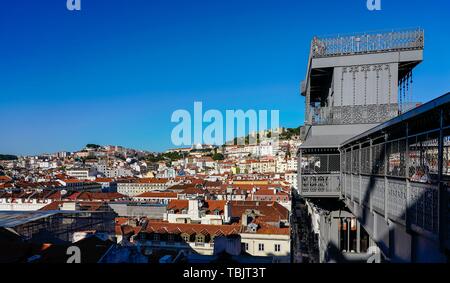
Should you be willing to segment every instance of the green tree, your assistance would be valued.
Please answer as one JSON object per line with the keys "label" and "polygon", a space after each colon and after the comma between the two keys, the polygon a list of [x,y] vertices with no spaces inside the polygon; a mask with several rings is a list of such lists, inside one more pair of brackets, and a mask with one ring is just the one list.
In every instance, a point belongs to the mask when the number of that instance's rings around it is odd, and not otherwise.
{"label": "green tree", "polygon": [[224,160],[225,158],[223,154],[219,153],[216,153],[212,155],[212,159],[216,161],[219,160]]}
{"label": "green tree", "polygon": [[86,148],[90,148],[97,149],[101,147],[100,145],[94,144],[88,144],[87,143]]}
{"label": "green tree", "polygon": [[13,155],[8,155],[0,154],[0,160],[17,160],[18,158],[17,156]]}

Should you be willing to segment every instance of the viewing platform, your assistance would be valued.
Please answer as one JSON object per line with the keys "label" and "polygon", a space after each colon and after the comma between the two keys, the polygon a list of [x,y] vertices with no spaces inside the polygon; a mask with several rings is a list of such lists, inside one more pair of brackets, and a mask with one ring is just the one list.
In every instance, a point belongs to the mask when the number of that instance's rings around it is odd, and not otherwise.
{"label": "viewing platform", "polygon": [[424,48],[424,30],[417,28],[419,29],[400,30],[396,30],[380,32],[374,32],[356,33],[348,35],[339,35],[319,37],[315,37],[311,43],[311,54],[312,58],[319,58],[360,54],[371,54],[375,53],[399,51],[412,50],[420,50]]}

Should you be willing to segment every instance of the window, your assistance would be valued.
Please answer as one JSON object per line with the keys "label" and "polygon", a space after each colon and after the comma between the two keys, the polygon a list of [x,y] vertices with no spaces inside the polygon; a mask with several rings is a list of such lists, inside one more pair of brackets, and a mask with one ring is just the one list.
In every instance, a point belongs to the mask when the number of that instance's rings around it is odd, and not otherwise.
{"label": "window", "polygon": [[280,252],[281,248],[281,245],[279,244],[275,244],[274,246],[275,252]]}
{"label": "window", "polygon": [[169,234],[168,237],[168,241],[174,241],[175,238],[173,234]]}
{"label": "window", "polygon": [[264,251],[264,244],[260,243],[258,246],[258,250],[260,251]]}
{"label": "window", "polygon": [[153,235],[153,240],[155,241],[159,241],[160,239],[160,235],[156,233]]}
{"label": "window", "polygon": [[249,249],[249,244],[248,243],[244,243],[244,248],[247,252]]}
{"label": "window", "polygon": [[182,234],[181,236],[183,240],[183,241],[188,242],[190,241],[190,235],[186,233]]}
{"label": "window", "polygon": [[205,236],[201,234],[197,234],[196,237],[196,242],[199,243],[204,243],[205,241]]}

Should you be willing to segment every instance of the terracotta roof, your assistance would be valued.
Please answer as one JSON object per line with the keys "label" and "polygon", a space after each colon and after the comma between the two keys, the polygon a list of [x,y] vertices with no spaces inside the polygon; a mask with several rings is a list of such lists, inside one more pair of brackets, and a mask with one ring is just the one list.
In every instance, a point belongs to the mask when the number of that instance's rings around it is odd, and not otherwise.
{"label": "terracotta roof", "polygon": [[274,189],[270,189],[266,188],[264,189],[260,189],[255,192],[254,195],[288,195],[288,194],[282,191],[276,191],[275,193]]}
{"label": "terracotta roof", "polygon": [[80,200],[114,200],[123,198],[127,197],[125,195],[115,192],[109,192],[111,193],[103,192],[82,192],[82,193],[76,196],[75,199]]}
{"label": "terracotta roof", "polygon": [[134,197],[147,198],[177,198],[178,193],[174,192],[145,192],[136,196]]}
{"label": "terracotta roof", "polygon": [[7,182],[12,180],[10,177],[6,176],[0,176],[0,182]]}
{"label": "terracotta roof", "polygon": [[62,195],[61,196],[61,191],[59,190],[54,192],[52,192],[49,196],[48,194],[47,199],[61,199]]}
{"label": "terracotta roof", "polygon": [[180,192],[188,188],[192,188],[196,186],[193,184],[176,184],[178,185],[174,185],[168,188],[167,190],[171,191],[175,191]]}
{"label": "terracotta roof", "polygon": [[0,189],[12,188],[14,186],[11,184],[8,183],[4,184],[0,184]]}
{"label": "terracotta roof", "polygon": [[207,181],[204,183],[204,187],[220,187],[223,183],[220,181]]}
{"label": "terracotta roof", "polygon": [[178,231],[182,233],[187,233],[191,235],[199,233],[213,235],[221,234],[226,235],[238,234],[241,230],[241,227],[237,225],[216,225],[194,224],[175,223],[157,222],[149,222],[145,230],[140,232],[149,232],[160,231],[163,233],[171,233],[171,231]]}
{"label": "terracotta roof", "polygon": [[169,179],[165,178],[140,178],[142,179],[138,179],[137,178],[136,183],[165,183],[169,182]]}
{"label": "terracotta roof", "polygon": [[184,188],[181,192],[181,193],[188,194],[201,194],[199,195],[205,194],[205,190],[195,187],[188,187]]}
{"label": "terracotta roof", "polygon": [[79,183],[84,182],[83,180],[75,179],[61,179],[62,182],[69,183]]}
{"label": "terracotta roof", "polygon": [[168,210],[180,211],[184,209],[188,209],[188,200],[170,200],[168,204],[167,209]]}
{"label": "terracotta roof", "polygon": [[266,201],[231,201],[231,213],[232,217],[237,217],[241,218],[243,213],[249,210],[257,210],[262,214],[257,218],[264,222],[278,222],[281,220],[289,220],[289,211],[284,207],[276,202]]}
{"label": "terracotta roof", "polygon": [[[206,210],[206,214],[211,214],[215,212],[217,209],[220,213],[224,213],[224,208],[227,202],[226,200],[207,200],[209,201],[204,201],[200,209]],[[168,205],[167,208],[169,210],[174,210],[176,214],[184,209],[188,209],[189,204],[189,200],[170,200]]]}
{"label": "terracotta roof", "polygon": [[72,200],[76,200],[77,199],[79,195],[81,195],[82,192],[73,192],[72,194],[64,197],[66,199]]}
{"label": "terracotta roof", "polygon": [[227,202],[226,200],[209,200],[205,202],[204,201],[204,206],[201,208],[207,208],[207,215],[208,213],[208,212],[212,213],[216,210],[219,210],[220,212],[224,212],[224,208]]}
{"label": "terracotta roof", "polygon": [[115,180],[111,178],[96,178],[95,181],[96,182],[103,183],[108,182],[112,182]]}
{"label": "terracotta roof", "polygon": [[257,232],[255,233],[260,234],[280,235],[290,235],[290,229],[289,227],[285,227],[279,228],[281,227],[275,227],[264,222],[260,221],[256,221],[256,222],[259,226]]}
{"label": "terracotta roof", "polygon": [[39,209],[41,211],[58,210],[59,210],[60,204],[61,206],[63,202],[61,201],[54,201],[49,204]]}

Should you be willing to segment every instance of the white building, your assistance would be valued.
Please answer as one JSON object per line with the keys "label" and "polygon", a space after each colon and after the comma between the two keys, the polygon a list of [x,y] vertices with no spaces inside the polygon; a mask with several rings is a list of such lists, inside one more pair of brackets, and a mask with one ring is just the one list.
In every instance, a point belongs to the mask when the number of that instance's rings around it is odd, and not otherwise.
{"label": "white building", "polygon": [[50,199],[24,199],[20,198],[18,199],[0,198],[0,211],[34,211],[38,210],[51,203],[53,201]]}
{"label": "white building", "polygon": [[97,171],[95,168],[73,168],[67,170],[66,173],[68,176],[79,179],[83,179],[85,180],[95,178]]}
{"label": "white building", "polygon": [[176,182],[172,180],[165,178],[143,178],[127,182],[118,182],[117,187],[117,192],[129,196],[136,196],[143,193],[151,191],[163,191],[167,189],[167,188],[176,184]]}
{"label": "white building", "polygon": [[193,223],[209,225],[220,225],[231,222],[231,206],[228,201],[210,200],[206,201],[194,199],[196,200],[171,200],[168,205],[167,209],[166,220],[170,223]]}

